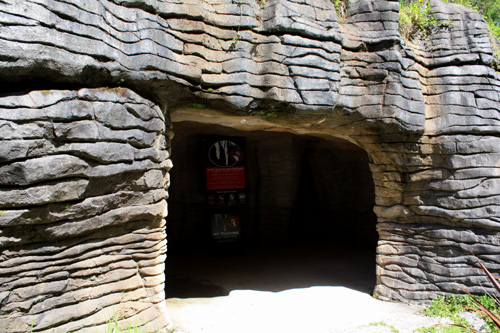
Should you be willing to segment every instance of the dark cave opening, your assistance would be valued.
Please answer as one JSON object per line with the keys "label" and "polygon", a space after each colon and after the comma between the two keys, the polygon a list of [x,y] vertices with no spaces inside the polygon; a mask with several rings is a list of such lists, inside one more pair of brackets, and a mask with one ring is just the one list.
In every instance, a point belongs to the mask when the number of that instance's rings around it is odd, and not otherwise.
{"label": "dark cave opening", "polygon": [[[168,256],[166,262],[166,297],[210,297],[227,295],[233,289],[250,289],[276,291],[322,285],[343,285],[369,293],[375,284],[375,250],[378,238],[376,230],[376,217],[373,211],[375,194],[367,152],[344,139],[266,131],[242,131],[222,126],[183,122],[174,124],[175,137],[172,141],[172,159],[175,166],[172,170],[167,223]],[[224,137],[243,137],[246,141],[246,183],[248,199],[244,207],[225,208],[241,217],[241,238],[232,243],[219,244],[211,238],[210,216],[215,210],[206,206],[204,188],[202,138],[208,134]]]}

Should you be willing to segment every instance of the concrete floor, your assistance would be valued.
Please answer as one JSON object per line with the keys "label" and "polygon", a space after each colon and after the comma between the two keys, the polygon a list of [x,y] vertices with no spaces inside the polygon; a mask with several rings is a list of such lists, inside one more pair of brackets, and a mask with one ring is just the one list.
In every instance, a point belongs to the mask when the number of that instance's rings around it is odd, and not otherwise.
{"label": "concrete floor", "polygon": [[417,328],[438,323],[437,319],[416,315],[422,307],[381,301],[372,298],[370,294],[375,284],[375,256],[374,252],[346,248],[306,247],[302,248],[285,248],[269,250],[259,249],[248,251],[241,255],[214,256],[209,253],[187,254],[168,257],[166,263],[166,307],[176,333],[310,333],[336,332],[349,333],[374,333],[393,332],[396,328],[400,333],[411,332]]}

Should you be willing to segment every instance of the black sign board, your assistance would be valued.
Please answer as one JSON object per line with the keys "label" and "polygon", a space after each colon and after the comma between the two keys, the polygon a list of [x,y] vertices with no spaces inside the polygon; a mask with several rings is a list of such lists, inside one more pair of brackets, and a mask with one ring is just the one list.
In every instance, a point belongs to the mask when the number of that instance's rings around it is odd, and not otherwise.
{"label": "black sign board", "polygon": [[212,238],[218,242],[229,242],[234,241],[240,238],[241,234],[240,222],[239,218],[237,214],[225,213],[215,213],[217,214],[212,214],[211,219]]}
{"label": "black sign board", "polygon": [[230,207],[245,205],[247,201],[246,184],[246,160],[245,149],[246,143],[244,137],[205,137],[203,140],[203,147],[206,185],[206,205],[213,208]]}

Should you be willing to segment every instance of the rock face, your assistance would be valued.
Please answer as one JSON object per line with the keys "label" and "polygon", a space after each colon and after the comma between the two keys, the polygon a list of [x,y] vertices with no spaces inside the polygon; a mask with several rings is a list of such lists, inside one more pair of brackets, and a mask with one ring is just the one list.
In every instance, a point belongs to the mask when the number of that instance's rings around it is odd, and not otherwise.
{"label": "rock face", "polygon": [[[0,80],[3,92],[0,104],[0,326],[10,332],[26,332],[33,323],[33,332],[95,329],[116,311],[120,319],[147,323],[159,329],[168,326],[163,303],[164,262],[166,250],[165,224],[171,130],[170,116],[184,112],[185,119],[199,122],[215,108],[220,115],[205,122],[224,122],[231,116],[238,120],[227,125],[244,130],[272,130],[344,138],[366,150],[375,187],[375,213],[378,219],[377,284],[374,293],[378,298],[408,302],[428,300],[440,293],[460,293],[460,285],[480,293],[481,273],[469,269],[474,262],[470,250],[479,256],[494,273],[500,271],[500,157],[499,76],[492,67],[493,50],[484,20],[475,12],[456,5],[429,0],[433,13],[440,23],[426,41],[403,41],[398,32],[398,0],[349,0],[345,19],[339,21],[329,0],[269,0],[262,5],[254,1],[84,0],[0,0]],[[252,126],[258,113],[280,115]]]}
{"label": "rock face", "polygon": [[77,91],[34,91],[27,94],[0,98],[1,165],[0,170],[0,241],[1,253],[0,272],[2,313],[0,326],[4,332],[27,332],[33,324],[33,331],[50,331],[55,327],[60,331],[75,331],[104,323],[115,311],[140,322],[149,322],[157,327],[165,326],[163,283],[163,266],[166,250],[165,225],[168,172],[171,166],[168,153],[169,137],[166,133],[164,115],[158,107],[127,89],[81,89]]}

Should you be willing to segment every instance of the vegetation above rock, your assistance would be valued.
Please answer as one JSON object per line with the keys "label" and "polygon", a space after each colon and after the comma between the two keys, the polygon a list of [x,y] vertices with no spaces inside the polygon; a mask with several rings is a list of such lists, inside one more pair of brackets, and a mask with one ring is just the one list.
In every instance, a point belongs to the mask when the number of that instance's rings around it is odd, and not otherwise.
{"label": "vegetation above rock", "polygon": [[337,17],[339,22],[341,22],[345,19],[346,11],[346,7],[348,0],[331,0],[334,5],[336,11]]}
{"label": "vegetation above rock", "polygon": [[427,39],[432,30],[433,29],[438,26],[438,21],[432,14],[429,2],[425,0],[400,0],[399,29],[402,37],[408,40],[419,38]]}
{"label": "vegetation above rock", "polygon": [[459,4],[464,6],[478,11],[484,17],[487,22],[489,26],[490,31],[497,39],[500,39],[500,0],[443,0],[445,1],[454,3]]}
{"label": "vegetation above rock", "polygon": [[[403,38],[407,40],[415,40],[413,39],[427,40],[430,35],[436,28],[443,27],[448,27],[453,25],[452,21],[440,22],[433,14],[429,1],[425,0],[400,0],[399,27],[400,33]],[[498,41],[500,38],[500,0],[444,0],[442,1],[458,4],[477,11],[483,16],[488,25],[490,36],[494,50],[494,55],[497,60],[500,59],[500,50],[498,46]]]}

